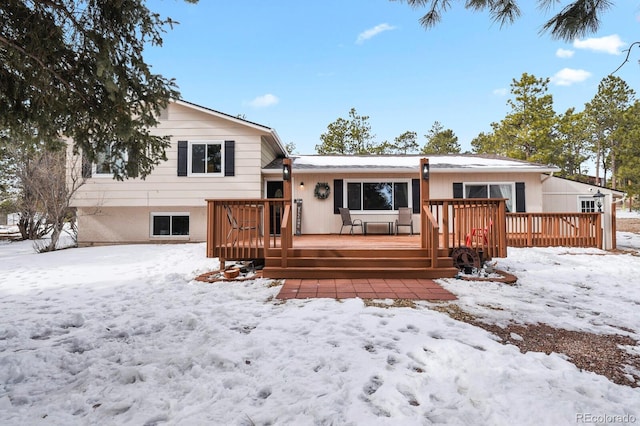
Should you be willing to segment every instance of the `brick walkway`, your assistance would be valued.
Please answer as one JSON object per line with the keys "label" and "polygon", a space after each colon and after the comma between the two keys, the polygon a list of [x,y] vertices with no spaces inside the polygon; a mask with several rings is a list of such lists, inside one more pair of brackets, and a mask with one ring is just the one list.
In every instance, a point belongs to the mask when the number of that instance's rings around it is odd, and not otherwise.
{"label": "brick walkway", "polygon": [[277,297],[279,299],[333,298],[338,299],[353,298],[357,297],[365,299],[383,299],[387,298],[396,299],[427,300],[432,301],[455,300],[456,296],[430,279],[286,279],[285,283]]}

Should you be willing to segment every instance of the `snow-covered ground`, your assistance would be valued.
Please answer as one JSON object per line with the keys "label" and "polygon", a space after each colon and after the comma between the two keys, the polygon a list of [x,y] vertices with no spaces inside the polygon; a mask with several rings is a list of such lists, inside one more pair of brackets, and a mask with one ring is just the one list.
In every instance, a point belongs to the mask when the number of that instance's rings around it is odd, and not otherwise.
{"label": "snow-covered ground", "polygon": [[[31,242],[0,243],[0,425],[49,424],[152,425],[156,424],[213,425],[410,425],[436,424],[472,425],[554,425],[626,420],[640,423],[640,389],[617,385],[602,376],[579,370],[561,354],[522,353],[514,346],[501,344],[490,333],[430,309],[430,303],[422,302],[415,309],[367,307],[360,298],[340,301],[325,299],[279,301],[273,298],[281,288],[266,279],[237,283],[208,284],[192,281],[195,276],[218,266],[216,259],[206,259],[204,244],[97,247],[34,255]],[[518,275],[517,286],[442,279],[442,285],[460,297],[456,304],[490,322],[546,323],[556,327],[600,333],[619,333],[640,340],[640,235],[619,232],[618,240],[634,254],[612,254],[597,250],[557,248],[539,249],[509,249],[508,259],[498,259],[497,266]]]}

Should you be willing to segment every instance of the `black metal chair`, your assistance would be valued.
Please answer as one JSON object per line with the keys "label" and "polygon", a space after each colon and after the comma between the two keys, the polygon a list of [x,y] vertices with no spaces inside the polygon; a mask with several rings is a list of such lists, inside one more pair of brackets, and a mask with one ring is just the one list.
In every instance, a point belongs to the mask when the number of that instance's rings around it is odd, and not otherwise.
{"label": "black metal chair", "polygon": [[363,224],[361,219],[352,219],[348,208],[339,208],[340,213],[342,221],[342,227],[341,225],[340,236],[342,233],[342,231],[345,226],[350,226],[350,232],[353,236],[353,227],[360,227],[363,234]]}

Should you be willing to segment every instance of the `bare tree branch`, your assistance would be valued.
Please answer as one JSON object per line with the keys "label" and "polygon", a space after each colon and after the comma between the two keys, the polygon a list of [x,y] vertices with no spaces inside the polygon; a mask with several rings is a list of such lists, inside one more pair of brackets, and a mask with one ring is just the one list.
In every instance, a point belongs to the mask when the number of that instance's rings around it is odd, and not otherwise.
{"label": "bare tree branch", "polygon": [[625,58],[625,59],[620,66],[609,75],[613,75],[614,74],[624,66],[629,60],[630,54],[632,49],[634,45],[639,45],[640,47],[640,41],[636,41],[631,44],[627,50],[626,48],[627,54]]}

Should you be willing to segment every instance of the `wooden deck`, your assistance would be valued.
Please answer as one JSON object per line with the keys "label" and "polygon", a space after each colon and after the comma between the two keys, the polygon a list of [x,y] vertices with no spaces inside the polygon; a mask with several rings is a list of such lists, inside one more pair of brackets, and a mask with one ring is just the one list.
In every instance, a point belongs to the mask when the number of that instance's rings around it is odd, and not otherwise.
{"label": "wooden deck", "polygon": [[207,257],[219,257],[223,268],[226,260],[265,259],[264,277],[274,278],[320,279],[429,279],[455,276],[458,271],[453,265],[452,250],[463,245],[482,253],[484,259],[507,256],[507,245],[530,246],[537,244],[555,244],[597,246],[602,244],[600,213],[539,213],[519,214],[507,213],[506,199],[429,199],[428,180],[421,179],[420,200],[414,200],[420,207],[420,220],[416,235],[294,235],[290,180],[284,182],[284,198],[272,199],[207,199]]}

